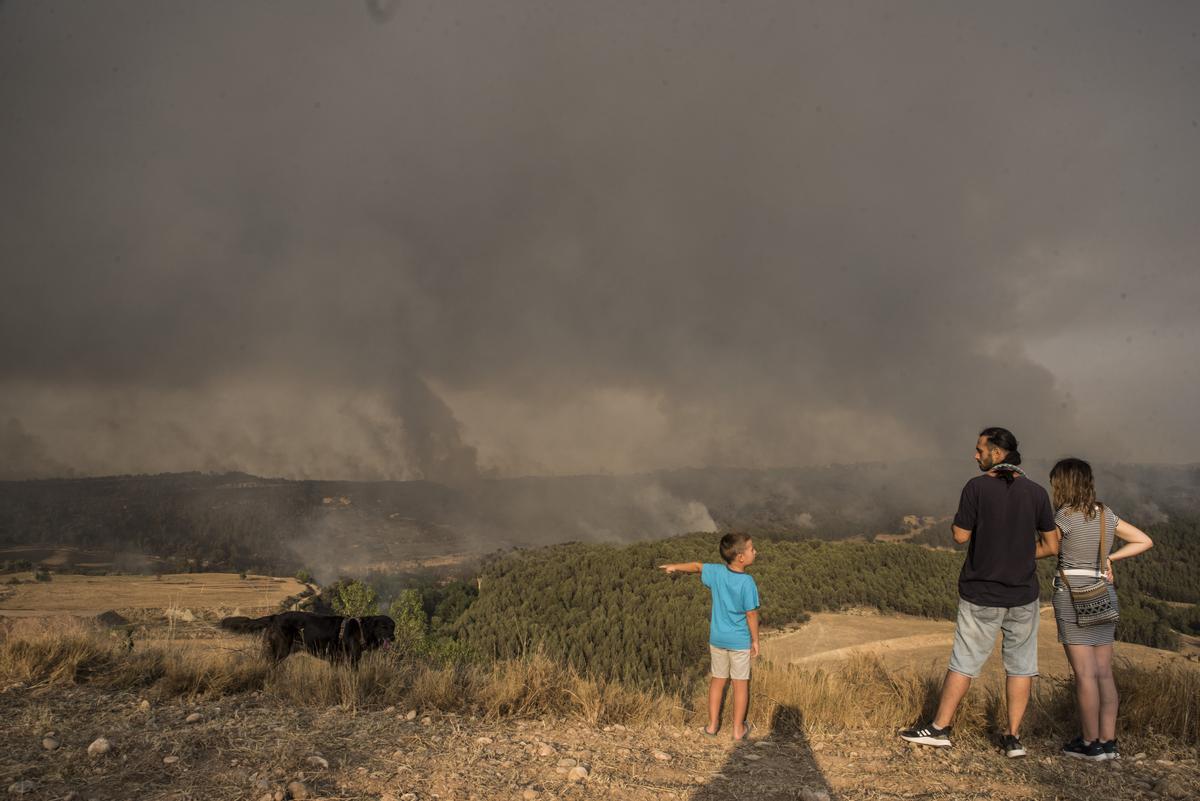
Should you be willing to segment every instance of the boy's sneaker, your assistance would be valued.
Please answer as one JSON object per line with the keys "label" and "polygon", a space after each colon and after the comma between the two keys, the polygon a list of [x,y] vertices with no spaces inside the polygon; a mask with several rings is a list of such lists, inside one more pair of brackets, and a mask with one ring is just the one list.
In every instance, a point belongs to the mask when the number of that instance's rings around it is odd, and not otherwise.
{"label": "boy's sneaker", "polygon": [[1026,755],[1026,751],[1017,736],[1010,734],[1005,734],[1002,739],[1002,747],[1007,757],[1012,758],[1022,757]]}
{"label": "boy's sneaker", "polygon": [[1064,745],[1062,749],[1062,753],[1067,756],[1092,761],[1102,761],[1108,759],[1103,748],[1102,744],[1098,741],[1090,743],[1085,743],[1081,737],[1077,737]]}
{"label": "boy's sneaker", "polygon": [[1114,738],[1113,740],[1099,742],[1102,748],[1106,759],[1111,760],[1121,759],[1117,740]]}
{"label": "boy's sneaker", "polygon": [[927,724],[922,724],[900,731],[899,736],[903,739],[910,742],[937,747],[948,747],[952,745],[948,735],[952,727],[938,728],[931,722]]}

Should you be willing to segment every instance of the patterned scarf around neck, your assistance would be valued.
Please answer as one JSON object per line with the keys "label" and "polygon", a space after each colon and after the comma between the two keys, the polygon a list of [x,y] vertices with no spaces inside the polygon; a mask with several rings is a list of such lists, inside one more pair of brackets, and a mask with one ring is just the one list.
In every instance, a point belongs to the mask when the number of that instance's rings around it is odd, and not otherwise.
{"label": "patterned scarf around neck", "polygon": [[1008,486],[1012,485],[1015,479],[1015,475],[1019,474],[1024,477],[1025,473],[1019,466],[1007,462],[995,465],[990,469],[996,472],[998,477],[1005,481]]}

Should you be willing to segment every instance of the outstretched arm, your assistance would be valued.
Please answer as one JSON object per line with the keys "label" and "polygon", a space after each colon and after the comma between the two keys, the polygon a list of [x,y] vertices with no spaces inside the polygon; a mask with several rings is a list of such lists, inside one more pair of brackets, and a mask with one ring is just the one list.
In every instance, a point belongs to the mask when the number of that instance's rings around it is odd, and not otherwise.
{"label": "outstretched arm", "polygon": [[1036,558],[1039,559],[1059,554],[1060,549],[1061,537],[1061,533],[1057,527],[1050,531],[1039,532],[1036,550]]}
{"label": "outstretched arm", "polygon": [[661,569],[668,573],[682,572],[687,573],[700,573],[702,570],[702,563],[696,562],[691,562],[687,563],[681,563],[665,564],[660,566]]}

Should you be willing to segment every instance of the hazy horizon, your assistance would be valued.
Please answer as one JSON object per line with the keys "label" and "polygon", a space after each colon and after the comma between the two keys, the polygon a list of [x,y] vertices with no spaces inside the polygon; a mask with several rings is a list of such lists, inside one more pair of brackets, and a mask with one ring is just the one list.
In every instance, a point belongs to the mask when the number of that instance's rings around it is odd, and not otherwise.
{"label": "hazy horizon", "polygon": [[282,478],[467,480],[482,476],[625,474],[715,466],[757,468],[961,458],[967,471],[976,432],[994,424],[1012,429],[1027,460],[1076,455],[1098,462],[1183,465],[1199,461],[1200,226],[1200,6],[1105,3],[696,3],[604,4],[577,2],[320,3],[0,2],[0,271],[0,478],[233,470]]}

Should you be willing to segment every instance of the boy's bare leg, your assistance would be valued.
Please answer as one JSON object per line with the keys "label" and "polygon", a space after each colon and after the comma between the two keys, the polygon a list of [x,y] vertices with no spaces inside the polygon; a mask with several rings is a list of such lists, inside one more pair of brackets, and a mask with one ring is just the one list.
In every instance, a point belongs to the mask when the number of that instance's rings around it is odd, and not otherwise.
{"label": "boy's bare leg", "polygon": [[739,739],[745,734],[746,726],[746,715],[748,710],[749,694],[749,679],[741,680],[732,678],[733,712],[733,739]]}
{"label": "boy's bare leg", "polygon": [[725,690],[727,679],[723,678],[711,677],[708,700],[709,723],[706,730],[714,735],[719,729],[721,707]]}
{"label": "boy's bare leg", "polygon": [[938,729],[943,729],[951,724],[955,713],[961,701],[970,687],[972,679],[969,677],[954,671],[947,671],[943,685],[937,712],[932,722]]}

